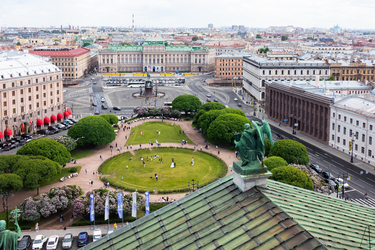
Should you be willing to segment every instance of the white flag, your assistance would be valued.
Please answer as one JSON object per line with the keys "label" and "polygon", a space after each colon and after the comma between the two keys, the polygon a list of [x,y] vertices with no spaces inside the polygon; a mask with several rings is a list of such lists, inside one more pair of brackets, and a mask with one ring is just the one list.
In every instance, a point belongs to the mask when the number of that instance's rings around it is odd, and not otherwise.
{"label": "white flag", "polygon": [[133,192],[133,196],[132,207],[132,217],[137,217],[137,203],[136,198],[137,200],[137,196],[136,192]]}
{"label": "white flag", "polygon": [[105,220],[108,220],[109,218],[109,196],[106,197],[105,206]]}

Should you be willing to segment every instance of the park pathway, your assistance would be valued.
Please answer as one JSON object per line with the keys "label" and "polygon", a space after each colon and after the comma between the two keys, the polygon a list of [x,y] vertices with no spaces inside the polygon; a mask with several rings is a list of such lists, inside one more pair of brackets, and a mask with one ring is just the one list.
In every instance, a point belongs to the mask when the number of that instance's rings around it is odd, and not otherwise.
{"label": "park pathway", "polygon": [[[87,157],[77,160],[77,164],[68,163],[66,167],[82,166],[79,176],[65,180],[63,183],[59,182],[46,186],[40,188],[40,193],[44,193],[49,191],[53,187],[67,185],[75,185],[80,186],[85,194],[95,189],[103,188],[103,184],[99,179],[96,172],[102,161],[100,155],[104,161],[112,156],[128,151],[132,152],[134,150],[126,150],[126,141],[125,136],[129,137],[132,129],[127,129],[124,131],[119,129],[116,139],[110,144]],[[176,121],[164,120],[164,122],[173,123],[180,126],[182,130],[186,131],[187,136],[194,144],[189,144],[181,145],[181,143],[161,143],[161,147],[168,147],[189,148],[193,149],[195,144],[199,150],[202,145],[203,151],[204,151],[220,157],[228,166],[232,164],[235,157],[233,152],[222,148],[216,149],[216,145],[210,145],[208,149],[205,149],[205,145],[210,143],[203,142],[201,134],[196,132],[198,131],[193,129],[191,121]],[[19,206],[26,198],[36,195],[36,190],[32,191],[23,190],[18,192],[11,198],[9,198],[9,209],[13,209],[15,206]],[[154,195],[150,194],[150,202],[158,202],[163,197],[169,197],[169,200],[173,199],[177,200],[186,196],[186,193],[181,193],[179,194],[166,194]],[[129,125],[124,123],[123,126],[131,127],[132,128],[142,124],[142,123],[152,121],[160,121],[160,119],[147,119],[134,122]],[[142,144],[142,149],[153,148],[158,147],[156,146],[151,147],[148,143],[146,144]],[[123,149],[121,152],[117,151],[115,145],[117,141],[118,147],[119,148],[121,144]],[[113,155],[111,155],[110,145],[114,145]],[[136,150],[140,148],[138,143],[137,145],[133,145],[133,149]],[[231,169],[228,167],[227,175],[231,174]],[[93,185],[88,184],[90,179],[93,180]],[[109,190],[114,191],[114,188],[110,187]],[[87,174],[84,172],[87,168]],[[123,192],[127,194],[131,192]],[[219,149],[220,154],[217,153]]]}

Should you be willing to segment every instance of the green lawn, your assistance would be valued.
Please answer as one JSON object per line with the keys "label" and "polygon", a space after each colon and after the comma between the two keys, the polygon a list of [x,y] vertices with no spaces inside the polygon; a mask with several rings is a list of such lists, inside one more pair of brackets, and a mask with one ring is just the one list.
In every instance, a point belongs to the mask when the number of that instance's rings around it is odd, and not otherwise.
{"label": "green lawn", "polygon": [[[59,182],[60,178],[62,178],[64,176],[66,177],[70,175],[72,172],[70,172],[71,168],[73,168],[74,167],[70,167],[68,168],[62,168],[61,172],[54,177],[48,181],[43,181],[40,186],[41,187],[49,185],[54,183]],[[76,169],[77,167],[77,172],[80,173],[81,167],[82,166],[75,166]]]}
{"label": "green lawn", "polygon": [[[143,144],[151,142],[155,143],[157,139],[157,141],[161,143],[167,143],[165,142],[176,143],[180,143],[182,139],[187,140],[187,143],[193,144],[191,140],[187,136],[181,132],[180,126],[173,125],[170,123],[158,121],[153,122],[146,122],[136,127],[132,128],[132,133],[134,130],[134,134],[131,134],[127,142],[128,145]],[[145,132],[143,136],[141,135],[141,131]],[[160,136],[156,131],[160,131]]]}
{"label": "green lawn", "polygon": [[97,152],[97,150],[93,149],[86,149],[76,148],[76,149],[70,152],[72,158],[77,160],[91,155]]}
{"label": "green lawn", "polygon": [[[129,160],[132,155],[128,152],[115,157],[107,163],[102,169],[103,175],[110,175],[107,178],[113,186],[123,187],[128,190],[149,191],[175,192],[188,191],[188,182],[192,180],[198,181],[201,186],[206,185],[218,179],[220,175],[226,174],[227,166],[223,166],[221,161],[210,155],[202,152],[186,149],[164,148],[153,148],[152,151],[145,149],[136,151],[132,161]],[[150,157],[156,155],[162,158],[164,163],[159,163],[158,158],[151,162]],[[170,168],[172,161],[172,156],[176,164],[176,168]],[[145,168],[140,160],[141,155],[145,160]],[[194,157],[194,166],[191,165],[192,157]],[[155,173],[158,175],[158,182],[155,178]],[[149,155],[149,162],[145,159]]]}

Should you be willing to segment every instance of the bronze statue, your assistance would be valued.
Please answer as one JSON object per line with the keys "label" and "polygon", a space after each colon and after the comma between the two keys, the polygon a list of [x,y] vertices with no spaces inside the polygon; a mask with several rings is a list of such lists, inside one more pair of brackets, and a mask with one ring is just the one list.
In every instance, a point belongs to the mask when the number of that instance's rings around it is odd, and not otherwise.
{"label": "bronze statue", "polygon": [[17,220],[17,212],[21,212],[19,209],[18,211],[16,206],[14,212],[10,212],[15,214],[15,220],[14,224],[16,228],[15,227],[15,232],[11,232],[10,230],[6,230],[6,222],[3,220],[0,221],[0,249],[7,250],[16,250],[17,248],[18,242],[18,238],[22,237],[21,236],[21,230]]}
{"label": "bronze statue", "polygon": [[249,123],[245,123],[245,128],[242,134],[234,134],[234,141],[236,148],[238,148],[242,163],[235,162],[233,166],[234,168],[244,175],[264,173],[267,172],[267,168],[263,166],[263,162],[265,151],[266,142],[265,133],[273,146],[271,131],[269,124],[265,121],[263,116],[262,123],[256,121],[252,121],[253,128],[252,130]]}

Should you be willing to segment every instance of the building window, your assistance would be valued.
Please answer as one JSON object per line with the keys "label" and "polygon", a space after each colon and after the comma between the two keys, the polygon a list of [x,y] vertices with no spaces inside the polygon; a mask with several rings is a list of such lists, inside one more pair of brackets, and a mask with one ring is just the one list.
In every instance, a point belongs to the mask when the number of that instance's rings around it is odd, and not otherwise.
{"label": "building window", "polygon": [[344,138],[343,140],[343,144],[345,147],[346,143],[346,140]]}
{"label": "building window", "polygon": [[348,117],[344,116],[344,120],[346,123],[347,118]]}
{"label": "building window", "polygon": [[43,102],[44,106],[46,106],[46,101]]}
{"label": "building window", "polygon": [[334,137],[335,137],[333,133],[332,135],[332,141],[334,141]]}
{"label": "building window", "polygon": [[7,102],[5,100],[3,103],[4,108],[5,107],[7,106]]}
{"label": "building window", "polygon": [[365,142],[365,134],[362,134],[362,142]]}
{"label": "building window", "polygon": [[353,122],[353,119],[351,117],[350,119],[350,124],[354,123]]}
{"label": "building window", "polygon": [[13,114],[17,113],[16,112],[16,109],[14,107],[13,109]]}
{"label": "building window", "polygon": [[47,89],[46,88],[46,85],[43,85],[43,90]]}
{"label": "building window", "polygon": [[39,89],[37,85],[36,90],[37,92]]}
{"label": "building window", "polygon": [[5,109],[4,114],[4,116],[7,116],[7,111]]}
{"label": "building window", "polygon": [[4,91],[3,96],[5,99],[6,97],[6,93]]}
{"label": "building window", "polygon": [[365,125],[367,124],[363,123],[363,128],[365,128]]}
{"label": "building window", "polygon": [[31,101],[31,96],[30,97],[29,95],[28,100]]}
{"label": "building window", "polygon": [[341,115],[339,113],[338,118],[340,121],[341,119]]}
{"label": "building window", "polygon": [[15,96],[15,91],[12,91],[12,96]]}
{"label": "building window", "polygon": [[337,143],[340,143],[340,137],[337,137]]}
{"label": "building window", "polygon": [[24,98],[21,98],[21,103],[25,102],[24,101]]}
{"label": "building window", "polygon": [[344,127],[343,132],[344,135],[346,135],[346,127]]}
{"label": "building window", "polygon": [[372,137],[370,135],[369,140],[369,145],[372,145]]}
{"label": "building window", "polygon": [[368,150],[368,156],[371,157],[372,155],[372,150]]}
{"label": "building window", "polygon": [[340,130],[341,126],[339,125],[338,124],[337,131],[340,132]]}
{"label": "building window", "polygon": [[355,144],[355,151],[358,151],[358,144]]}
{"label": "building window", "polygon": [[38,104],[37,102],[36,107],[39,108],[39,103]]}
{"label": "building window", "polygon": [[15,105],[15,99],[13,99],[12,102],[13,105]]}
{"label": "building window", "polygon": [[364,154],[365,152],[365,148],[363,147],[361,147],[361,153]]}
{"label": "building window", "polygon": [[369,125],[369,128],[372,132],[373,126],[373,125]]}
{"label": "building window", "polygon": [[356,126],[359,126],[359,121],[357,119],[356,124]]}
{"label": "building window", "polygon": [[335,130],[335,123],[332,123],[332,130]]}

